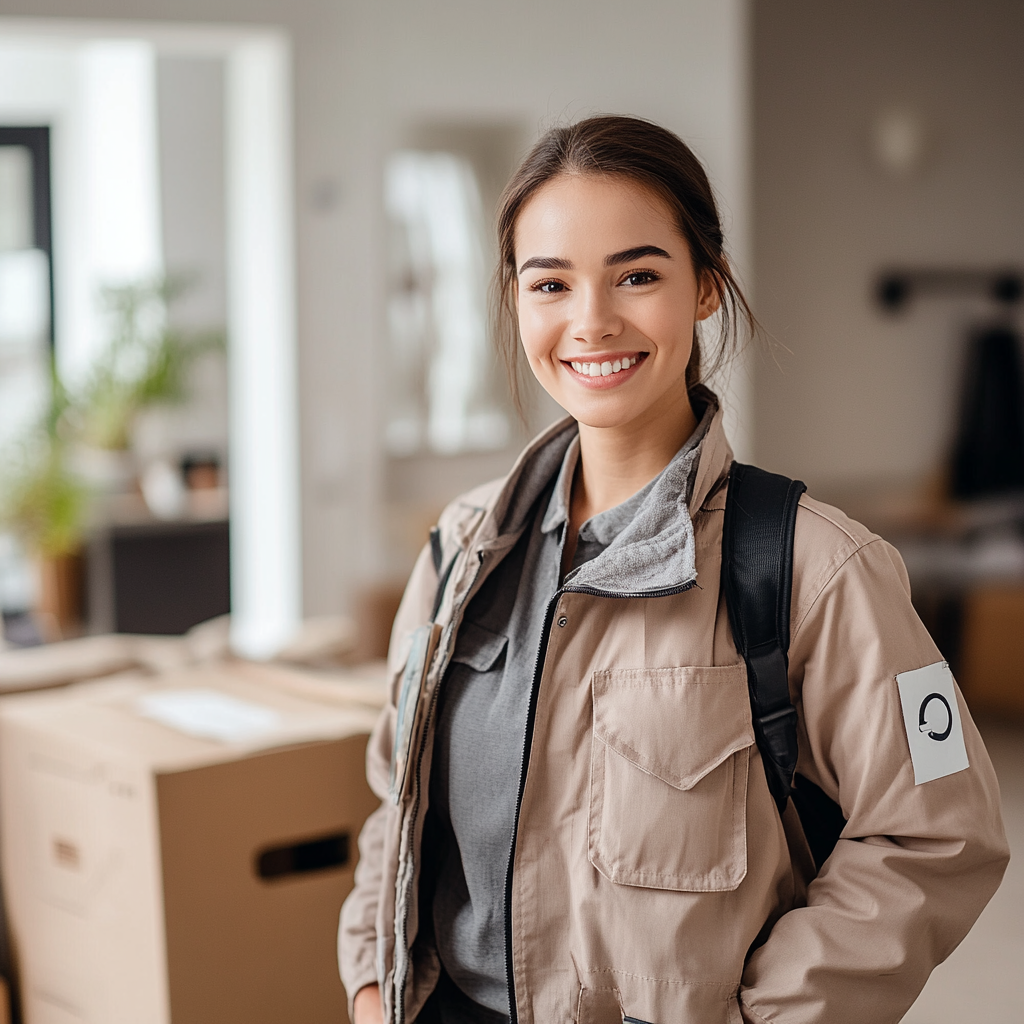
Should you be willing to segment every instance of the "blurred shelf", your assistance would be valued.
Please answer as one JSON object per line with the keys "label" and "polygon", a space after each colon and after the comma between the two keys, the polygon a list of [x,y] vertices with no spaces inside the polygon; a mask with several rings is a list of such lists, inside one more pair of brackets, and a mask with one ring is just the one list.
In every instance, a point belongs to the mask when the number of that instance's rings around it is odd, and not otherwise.
{"label": "blurred shelf", "polygon": [[146,504],[141,494],[133,492],[109,496],[98,503],[93,518],[93,530],[119,526],[183,522],[210,522],[227,520],[229,515],[229,497],[227,487],[185,490],[183,507],[179,516],[165,519],[155,516]]}

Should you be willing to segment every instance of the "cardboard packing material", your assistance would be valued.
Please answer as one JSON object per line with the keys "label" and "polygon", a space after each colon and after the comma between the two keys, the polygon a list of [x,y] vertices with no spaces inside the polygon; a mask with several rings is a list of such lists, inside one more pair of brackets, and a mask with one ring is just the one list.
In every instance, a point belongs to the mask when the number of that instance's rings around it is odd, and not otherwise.
{"label": "cardboard packing material", "polygon": [[61,686],[131,670],[155,673],[180,670],[195,665],[224,659],[228,652],[228,616],[223,616],[195,627],[183,636],[153,636],[122,634],[106,634],[84,637],[27,648],[0,650],[0,695]]}
{"label": "cardboard packing material", "polygon": [[0,694],[15,693],[66,685],[72,682],[109,675],[137,667],[137,662],[132,638],[119,635],[104,635],[83,638],[29,648],[0,651]]}
{"label": "cardboard packing material", "polygon": [[275,683],[274,670],[229,663],[150,679],[121,677],[0,700],[0,852],[7,907],[18,962],[24,1024],[335,1024],[346,1020],[344,992],[338,978],[335,949],[338,912],[351,886],[361,824],[378,803],[365,782],[365,745],[377,713],[368,707],[325,703]]}
{"label": "cardboard packing material", "polygon": [[[131,670],[155,674],[223,661],[230,656],[230,616],[221,616],[195,626],[182,636],[155,636],[124,634],[107,634],[84,637],[28,648],[5,649],[0,637],[0,695],[61,686]],[[372,677],[375,681],[382,676],[379,666],[354,661],[352,655],[357,651],[357,634],[354,622],[346,616],[324,616],[305,620],[291,640],[275,657],[278,667],[289,665],[330,672],[337,676]],[[380,705],[375,696],[371,703]]]}

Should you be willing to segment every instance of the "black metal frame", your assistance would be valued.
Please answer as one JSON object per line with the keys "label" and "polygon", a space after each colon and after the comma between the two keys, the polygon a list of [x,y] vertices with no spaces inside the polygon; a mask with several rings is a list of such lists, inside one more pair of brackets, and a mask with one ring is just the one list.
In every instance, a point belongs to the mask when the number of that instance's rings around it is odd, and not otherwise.
{"label": "black metal frame", "polygon": [[49,266],[49,341],[52,349],[55,337],[54,318],[54,271],[53,267],[50,134],[50,126],[0,126],[0,146],[19,146],[27,148],[31,153],[32,165],[33,240],[35,247],[46,253]]}
{"label": "black metal frame", "polygon": [[996,302],[1011,305],[1021,300],[1024,295],[1024,276],[1019,269],[1005,268],[988,270],[960,268],[926,267],[918,268],[890,269],[879,275],[875,285],[876,298],[883,308],[895,312],[904,308],[913,295],[926,294],[948,295],[952,294],[985,295]]}

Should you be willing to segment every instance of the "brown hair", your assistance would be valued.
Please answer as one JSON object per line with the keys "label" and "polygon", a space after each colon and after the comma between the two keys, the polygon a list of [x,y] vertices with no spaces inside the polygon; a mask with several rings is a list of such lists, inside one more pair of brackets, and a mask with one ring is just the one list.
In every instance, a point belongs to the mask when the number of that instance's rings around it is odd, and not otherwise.
{"label": "brown hair", "polygon": [[[687,242],[696,276],[709,275],[720,299],[722,323],[721,343],[709,369],[717,369],[736,342],[737,320],[741,317],[753,332],[757,323],[731,270],[723,248],[723,234],[714,194],[703,166],[687,145],[671,131],[641,118],[601,114],[568,126],[552,128],[535,145],[507,185],[500,200],[497,221],[499,260],[493,287],[494,336],[507,369],[515,403],[519,407],[519,337],[515,303],[516,261],[514,247],[515,227],[522,207],[544,184],[562,173],[614,175],[630,180],[662,199],[673,213],[680,231]],[[696,324],[693,349],[686,371],[687,388],[701,383],[705,364]]]}

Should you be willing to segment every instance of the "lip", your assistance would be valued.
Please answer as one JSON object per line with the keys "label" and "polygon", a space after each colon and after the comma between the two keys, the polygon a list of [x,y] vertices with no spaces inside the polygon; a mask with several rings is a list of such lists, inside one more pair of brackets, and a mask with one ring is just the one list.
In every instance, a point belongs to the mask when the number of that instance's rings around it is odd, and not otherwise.
{"label": "lip", "polygon": [[[634,350],[629,352],[591,354],[579,359],[569,360],[564,359],[560,360],[563,366],[572,379],[581,386],[594,390],[604,390],[620,386],[633,377],[649,356],[648,352]],[[607,376],[593,377],[578,373],[571,365],[571,361],[588,362],[611,362],[634,357],[638,360],[629,368]]]}

